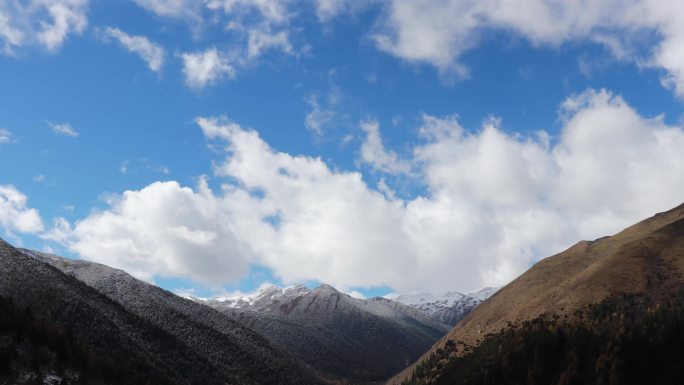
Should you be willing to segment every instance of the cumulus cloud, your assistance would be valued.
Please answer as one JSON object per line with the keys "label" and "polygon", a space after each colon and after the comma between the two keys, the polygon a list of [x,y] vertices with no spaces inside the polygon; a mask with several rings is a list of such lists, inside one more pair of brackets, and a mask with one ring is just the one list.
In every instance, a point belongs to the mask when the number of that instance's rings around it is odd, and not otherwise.
{"label": "cumulus cloud", "polygon": [[386,150],[383,144],[379,129],[379,123],[374,120],[360,122],[360,129],[367,135],[361,146],[361,159],[368,164],[374,169],[390,174],[409,174],[411,165],[406,161],[400,159],[395,152]]}
{"label": "cumulus cloud", "polygon": [[[667,0],[598,0],[594,1],[548,0],[484,0],[480,1],[436,0],[407,1],[399,0],[356,2],[345,0],[322,0],[308,1],[286,0],[136,0],[137,4],[158,16],[178,20],[187,20],[196,25],[219,22],[233,33],[233,38],[246,61],[254,60],[268,50],[277,50],[289,54],[298,51],[292,39],[301,29],[301,5],[312,6],[319,20],[325,22],[338,15],[377,6],[379,10],[369,39],[381,50],[406,61],[433,65],[447,79],[469,76],[470,70],[461,60],[463,53],[475,47],[486,34],[503,32],[529,41],[532,45],[556,48],[577,42],[588,42],[603,46],[616,60],[631,61],[642,67],[656,68],[662,71],[662,84],[684,98],[684,31],[681,21],[684,16],[684,8]],[[25,29],[5,13],[0,3],[0,36],[4,40],[6,51],[25,40]],[[84,25],[75,17],[64,18],[74,31],[80,31]],[[71,4],[66,9],[86,0],[62,0],[59,4]],[[55,41],[61,41],[69,29],[63,27],[64,33],[54,33]],[[6,4],[4,8],[17,8]]]}
{"label": "cumulus cloud", "polygon": [[[667,71],[662,82],[669,86],[680,96],[684,94],[684,30],[681,26],[684,8],[665,0],[600,0],[587,2],[544,0],[485,0],[481,1],[427,0],[416,2],[390,0],[374,34],[374,39],[380,49],[408,61],[432,64],[444,73],[467,77],[469,71],[460,60],[462,54],[477,45],[480,38],[488,31],[505,31],[529,40],[532,44],[556,47],[568,42],[581,41],[593,42],[605,46],[617,59],[626,60],[637,57],[633,53],[646,50],[645,57],[637,59],[640,65],[653,66]],[[656,45],[644,44],[643,31],[653,32],[657,37]]]}
{"label": "cumulus cloud", "polygon": [[248,250],[244,250],[234,234],[231,213],[240,202],[236,199],[218,198],[209,189],[204,180],[200,180],[197,190],[181,186],[176,182],[156,182],[138,191],[127,191],[119,196],[111,196],[106,210],[96,212],[72,226],[63,220],[59,221],[48,237],[61,242],[86,259],[125,269],[137,277],[150,281],[156,276],[180,276],[189,278],[212,287],[235,280],[246,273],[250,254]]}
{"label": "cumulus cloud", "polygon": [[[402,203],[398,201],[388,201],[382,194],[367,187],[359,172],[337,172],[332,170],[320,159],[277,152],[268,146],[255,131],[245,130],[233,123],[224,123],[216,119],[198,119],[198,123],[207,137],[226,141],[226,150],[232,155],[214,169],[217,175],[233,178],[248,192],[258,192],[262,197],[253,196],[251,200],[245,203],[242,219],[236,228],[240,238],[250,244],[260,262],[272,268],[287,281],[292,282],[306,280],[310,277],[342,287],[370,286],[410,268],[410,254],[395,240],[401,238],[401,230],[392,224],[400,220]],[[391,256],[392,264],[387,264],[384,258],[367,258],[371,255],[377,255],[382,248],[385,256]],[[373,276],[356,274],[362,270],[374,272]]]}
{"label": "cumulus cloud", "polygon": [[40,216],[38,210],[27,206],[28,198],[21,192],[11,185],[0,185],[0,227],[11,233],[11,232],[16,231],[24,233],[38,233],[42,231],[44,227]]}
{"label": "cumulus cloud", "polygon": [[[445,290],[455,283],[465,290],[506,283],[539,258],[557,252],[580,239],[589,239],[609,234],[655,212],[673,207],[682,201],[684,155],[679,150],[684,142],[684,130],[665,125],[660,118],[643,118],[621,98],[606,91],[591,91],[568,98],[561,108],[563,128],[554,145],[546,132],[529,137],[503,132],[500,122],[491,118],[477,133],[463,129],[454,117],[438,118],[424,115],[420,132],[425,142],[415,148],[411,162],[420,170],[428,194],[404,201],[382,195],[367,185],[358,173],[332,170],[320,159],[289,155],[272,150],[255,132],[216,120],[197,120],[208,138],[226,140],[229,157],[215,169],[217,175],[231,177],[248,191],[259,191],[261,197],[250,200],[263,219],[238,227],[240,238],[251,244],[259,260],[290,281],[316,279],[345,287],[385,285],[404,291],[419,288]],[[276,223],[263,218],[277,217]]]}
{"label": "cumulus cloud", "polygon": [[190,53],[183,53],[181,57],[183,61],[183,70],[185,77],[185,81],[187,85],[193,88],[201,88],[214,83],[225,77],[231,78],[235,76],[235,68],[229,63],[228,59],[222,56],[214,46],[202,52]]}
{"label": "cumulus cloud", "polygon": [[108,27],[105,31],[105,34],[115,39],[125,48],[130,52],[137,54],[146,62],[150,70],[157,72],[161,70],[165,59],[166,54],[164,48],[153,43],[145,37],[143,36],[130,35],[117,28]]}
{"label": "cumulus cloud", "polygon": [[50,52],[58,51],[70,34],[81,34],[87,26],[87,14],[88,0],[31,0],[26,2],[6,1],[0,1],[0,41],[3,45],[2,51],[12,54],[18,48],[28,44],[38,44],[43,46]]}
{"label": "cumulus cloud", "polygon": [[[458,290],[465,291],[505,284],[540,258],[560,251],[579,240],[607,235],[652,214],[675,206],[684,200],[684,129],[664,124],[662,117],[643,118],[620,97],[606,91],[590,91],[567,98],[560,108],[561,131],[556,139],[543,132],[528,136],[504,131],[499,120],[489,118],[477,132],[462,128],[455,117],[423,116],[419,142],[408,159],[395,158],[410,165],[426,192],[403,200],[369,186],[359,172],[332,168],[319,158],[285,153],[271,148],[258,133],[222,118],[197,118],[197,123],[208,140],[224,148],[226,157],[214,166],[214,176],[227,182],[216,192],[202,182],[196,191],[173,182],[156,183],[138,191],[127,191],[107,208],[80,221],[68,233],[70,247],[85,257],[133,271],[140,276],[171,275],[190,277],[201,282],[223,282],[240,277],[249,262],[266,266],[286,283],[314,280],[348,288],[387,285],[397,292]],[[379,135],[379,128],[371,122],[366,131]]]}
{"label": "cumulus cloud", "polygon": [[55,134],[71,137],[78,137],[80,134],[68,123],[57,123],[45,122],[51,129]]}
{"label": "cumulus cloud", "polygon": [[684,182],[684,157],[676,149],[684,143],[684,132],[681,127],[667,127],[660,118],[643,118],[621,98],[606,91],[590,91],[566,99],[562,107],[563,129],[555,145],[550,145],[548,134],[540,133],[535,137],[521,137],[503,132],[498,121],[488,121],[478,133],[467,132],[452,119],[445,121],[427,115],[424,119],[424,133],[430,137],[429,142],[415,149],[415,158],[423,164],[426,184],[432,193],[431,200],[414,200],[408,206],[417,205],[422,216],[426,212],[447,213],[450,221],[466,218],[470,228],[476,232],[464,239],[479,242],[462,244],[445,229],[462,227],[446,222],[427,233],[430,245],[440,244],[439,239],[456,243],[454,247],[434,250],[436,256],[447,251],[455,261],[466,257],[452,267],[464,266],[473,255],[453,258],[454,254],[472,254],[474,249],[481,264],[479,273],[484,282],[496,285],[505,283],[541,256],[553,254],[579,239],[591,239],[616,232],[622,228],[656,212],[673,207],[684,200],[679,192]]}

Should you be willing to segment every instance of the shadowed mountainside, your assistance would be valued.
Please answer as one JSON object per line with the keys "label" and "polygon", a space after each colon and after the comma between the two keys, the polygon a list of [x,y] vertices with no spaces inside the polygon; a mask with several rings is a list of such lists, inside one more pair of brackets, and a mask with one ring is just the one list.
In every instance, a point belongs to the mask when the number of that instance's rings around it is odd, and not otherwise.
{"label": "shadowed mountainside", "polygon": [[[252,384],[281,383],[298,384],[319,382],[261,336],[218,312],[134,279],[123,272],[87,262],[64,260],[53,256],[17,250],[0,239],[0,297],[3,308],[7,310],[0,320],[0,353],[4,358],[0,378],[1,383],[23,383],[32,378],[39,382],[53,375],[68,383],[183,384],[222,384],[229,383]],[[115,272],[106,280],[78,280],[84,277],[98,277],[91,269],[108,269]],[[62,262],[64,270],[81,277],[76,278],[56,268]],[[15,328],[19,324],[25,325],[25,329]]]}
{"label": "shadowed mountainside", "polygon": [[425,314],[414,308],[385,298],[359,299],[351,297],[325,284],[313,290],[298,285],[284,289],[273,287],[267,288],[253,298],[233,300],[210,300],[205,303],[250,326],[318,371],[329,381],[354,384],[373,383],[385,380],[414,361],[448,330],[446,326],[433,321]]}

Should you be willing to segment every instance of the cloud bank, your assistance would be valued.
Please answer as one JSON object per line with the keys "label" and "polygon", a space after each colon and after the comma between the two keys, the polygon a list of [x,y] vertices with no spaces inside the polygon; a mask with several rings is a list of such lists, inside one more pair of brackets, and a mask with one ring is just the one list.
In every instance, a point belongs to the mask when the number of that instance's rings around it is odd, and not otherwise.
{"label": "cloud bank", "polygon": [[72,226],[63,219],[58,220],[57,225],[45,237],[67,244],[71,250],[88,259],[121,268],[141,279],[153,281],[154,276],[185,277],[210,287],[218,287],[222,283],[234,281],[246,274],[248,261],[252,259],[249,249],[243,247],[234,235],[232,213],[237,202],[215,196],[201,179],[196,190],[181,186],[176,182],[156,182],[138,191],[127,191],[119,196],[110,196],[107,210],[95,212]]}
{"label": "cloud bank", "polygon": [[[665,71],[661,81],[679,96],[684,97],[684,30],[681,21],[684,16],[684,5],[665,0],[604,0],[582,1],[532,0],[498,0],[462,1],[426,0],[416,1],[388,0],[373,37],[378,48],[392,55],[408,61],[433,65],[444,75],[461,77],[468,76],[469,70],[462,62],[461,57],[464,52],[477,46],[482,37],[489,32],[504,32],[526,40],[535,46],[559,47],[564,44],[582,41],[604,45],[618,60],[631,60],[641,66],[658,68]],[[653,41],[644,38],[649,32],[654,35]]]}
{"label": "cloud bank", "polygon": [[[630,61],[640,67],[660,69],[662,83],[680,97],[684,97],[684,44],[684,6],[669,0],[596,0],[592,1],[552,0],[427,0],[413,1],[395,0],[373,1],[362,4],[347,0],[172,0],[135,0],[136,4],[161,19],[188,22],[195,38],[201,36],[204,28],[219,25],[231,42],[231,51],[237,51],[247,67],[269,50],[287,54],[306,53],[310,46],[297,37],[308,22],[304,15],[314,13],[319,22],[316,27],[321,27],[333,18],[374,8],[375,18],[367,32],[367,38],[380,50],[405,61],[432,65],[447,79],[467,77],[471,71],[462,59],[464,53],[478,46],[481,40],[492,33],[502,33],[529,42],[532,46],[557,48],[570,44],[586,42],[604,46],[611,55],[620,61]],[[88,0],[37,0],[23,1],[1,0],[0,5],[0,50],[6,54],[14,54],[19,47],[37,45],[56,53],[70,36],[82,34],[88,25]],[[153,71],[158,71],[162,62],[160,50],[142,37],[123,35],[117,30],[110,30],[110,34],[130,50],[141,55]]]}
{"label": "cloud bank", "polygon": [[[558,252],[580,239],[591,239],[613,233],[647,216],[673,207],[684,200],[684,129],[664,124],[661,117],[643,118],[621,98],[604,90],[592,90],[567,98],[560,108],[562,130],[556,139],[543,132],[530,137],[504,131],[499,121],[490,118],[477,132],[464,129],[454,117],[423,116],[420,130],[421,142],[413,150],[411,159],[383,156],[384,172],[394,172],[387,162],[411,164],[413,181],[424,185],[425,193],[403,200],[370,187],[359,172],[334,169],[319,158],[280,152],[269,146],[258,133],[222,118],[198,118],[196,122],[209,142],[223,146],[225,157],[214,165],[214,178],[224,183],[218,191],[212,191],[202,179],[194,190],[174,182],[158,182],[140,190],[127,191],[112,201],[107,209],[95,213],[65,229],[65,245],[85,258],[126,269],[148,280],[156,275],[190,277],[199,282],[218,285],[240,278],[249,263],[267,266],[286,283],[315,280],[347,288],[386,285],[397,291],[458,289],[464,291],[505,284],[542,257]],[[379,130],[367,122],[365,146],[378,147]],[[361,161],[377,162],[376,158],[364,157]]]}

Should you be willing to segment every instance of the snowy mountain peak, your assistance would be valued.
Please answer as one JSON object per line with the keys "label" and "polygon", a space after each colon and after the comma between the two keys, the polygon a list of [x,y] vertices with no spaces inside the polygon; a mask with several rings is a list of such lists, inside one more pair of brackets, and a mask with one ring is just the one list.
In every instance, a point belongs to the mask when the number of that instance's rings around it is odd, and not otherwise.
{"label": "snowy mountain peak", "polygon": [[405,295],[400,295],[393,298],[396,301],[415,308],[437,321],[447,325],[454,325],[475,307],[495,293],[499,289],[487,287],[475,293],[464,294],[454,291],[436,295],[427,293],[421,293]]}
{"label": "snowy mountain peak", "polygon": [[303,285],[297,284],[283,288],[273,285],[263,287],[255,293],[251,294],[240,294],[232,296],[224,296],[213,298],[208,301],[209,304],[219,304],[224,308],[247,309],[258,308],[270,305],[276,302],[284,302],[306,294],[311,291]]}
{"label": "snowy mountain peak", "polygon": [[314,289],[310,289],[300,284],[283,288],[271,285],[263,287],[257,292],[252,294],[218,297],[204,302],[210,306],[219,309],[273,313],[310,312],[316,309],[325,312],[331,309],[341,310],[357,308],[380,316],[389,317],[399,313],[406,314],[443,325],[452,326],[478,305],[498,290],[494,288],[485,288],[475,293],[463,294],[455,291],[438,294],[421,293],[383,298],[360,299],[354,298],[326,284],[322,284]]}
{"label": "snowy mountain peak", "polygon": [[419,306],[432,303],[438,303],[444,306],[452,306],[467,296],[458,292],[448,292],[438,295],[427,293],[423,293],[403,295],[398,296],[394,299],[398,302],[411,306]]}

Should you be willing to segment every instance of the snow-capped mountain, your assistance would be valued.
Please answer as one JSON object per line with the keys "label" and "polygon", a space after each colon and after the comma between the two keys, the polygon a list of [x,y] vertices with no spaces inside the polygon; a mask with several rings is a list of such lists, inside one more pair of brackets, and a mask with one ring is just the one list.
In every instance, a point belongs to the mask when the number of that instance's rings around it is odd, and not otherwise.
{"label": "snow-capped mountain", "polygon": [[276,302],[286,303],[298,297],[309,293],[311,290],[300,284],[283,288],[272,285],[265,287],[255,293],[251,294],[232,296],[223,296],[210,299],[206,303],[212,307],[219,308],[229,308],[241,310],[250,310],[255,311],[266,308],[272,305]]}
{"label": "snow-capped mountain", "polygon": [[265,314],[310,317],[316,315],[320,317],[326,317],[335,312],[356,311],[362,311],[399,322],[409,317],[438,330],[442,330],[446,332],[448,328],[426,316],[428,314],[417,307],[386,298],[378,297],[367,299],[356,298],[339,291],[332,286],[323,284],[314,289],[310,289],[300,284],[283,288],[272,285],[263,288],[252,294],[215,298],[203,301],[208,305],[218,310],[241,311],[247,311]]}
{"label": "snow-capped mountain", "polygon": [[[249,326],[317,370],[332,382],[361,384],[381,382],[415,360],[430,346],[448,331],[449,327],[433,320],[423,312],[413,307],[385,298],[358,299],[339,291],[327,284],[311,289],[301,285],[286,287],[271,286],[263,288],[255,294],[216,298],[208,300],[196,300],[233,317],[237,321]],[[356,368],[353,372],[348,368]]]}
{"label": "snow-capped mountain", "polygon": [[457,292],[448,292],[438,295],[424,293],[404,295],[397,296],[391,299],[415,308],[421,311],[435,321],[446,325],[453,326],[457,323],[476,307],[496,292],[499,289],[488,287],[474,293],[464,294]]}
{"label": "snow-capped mountain", "polygon": [[[138,280],[121,270],[87,261],[73,260],[39,252],[15,248],[0,239],[0,368],[12,370],[0,370],[0,384],[46,383],[56,375],[68,384],[217,384],[320,384],[318,376],[287,353],[233,318],[198,303],[184,299],[158,287]],[[22,325],[18,333],[5,326]]]}

